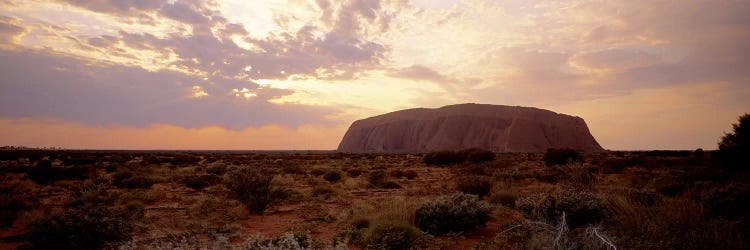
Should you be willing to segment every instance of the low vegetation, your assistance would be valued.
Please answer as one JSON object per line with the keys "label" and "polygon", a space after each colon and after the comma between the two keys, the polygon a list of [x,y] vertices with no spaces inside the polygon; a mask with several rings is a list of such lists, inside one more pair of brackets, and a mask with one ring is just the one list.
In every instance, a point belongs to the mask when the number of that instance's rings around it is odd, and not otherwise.
{"label": "low vegetation", "polygon": [[420,154],[357,154],[322,152],[209,152],[0,150],[0,249],[221,249],[615,249],[750,249],[750,174],[747,170],[747,114],[722,139],[717,150],[576,152],[568,149],[554,149],[544,153],[496,153],[478,150],[469,150]]}
{"label": "low vegetation", "polygon": [[251,212],[257,214],[261,214],[270,206],[281,202],[286,196],[286,191],[282,188],[275,186],[272,182],[275,176],[257,169],[251,168],[242,168],[228,173],[224,183],[227,188],[231,193],[231,196],[241,202]]}
{"label": "low vegetation", "polygon": [[453,195],[442,196],[435,200],[427,202],[418,208],[415,213],[415,224],[423,231],[433,234],[444,234],[452,232],[456,233],[472,231],[484,225],[490,218],[491,207],[487,203],[479,200],[476,195],[460,194],[451,194]]}
{"label": "low vegetation", "polygon": [[468,161],[468,162],[477,163],[486,162],[494,160],[496,156],[494,152],[481,149],[474,148],[458,151],[439,151],[426,154],[423,158],[424,163],[429,165],[433,165],[442,166],[462,163]]}

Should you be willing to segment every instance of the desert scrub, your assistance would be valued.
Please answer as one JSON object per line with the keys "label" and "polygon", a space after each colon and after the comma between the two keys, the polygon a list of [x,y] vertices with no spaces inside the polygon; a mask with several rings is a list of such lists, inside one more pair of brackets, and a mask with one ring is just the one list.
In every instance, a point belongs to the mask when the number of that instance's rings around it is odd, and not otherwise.
{"label": "desert scrub", "polygon": [[435,152],[426,153],[423,158],[423,162],[428,165],[444,166],[463,162],[465,160],[464,156],[457,152],[453,151],[439,151]]}
{"label": "desert scrub", "polygon": [[287,232],[276,238],[268,239],[261,235],[251,235],[242,245],[241,249],[254,250],[267,250],[284,249],[295,250],[314,249],[320,244],[314,241],[307,232]]}
{"label": "desert scrub", "polygon": [[519,197],[520,196],[518,192],[513,190],[507,189],[499,189],[494,191],[493,191],[489,198],[489,202],[493,204],[498,204],[507,207],[512,207],[514,206],[516,201]]}
{"label": "desert scrub", "polygon": [[221,178],[213,174],[194,174],[190,175],[183,176],[179,181],[184,185],[192,189],[197,190],[202,190],[203,188],[217,184],[221,182]]}
{"label": "desert scrub", "polygon": [[116,198],[114,193],[110,193],[100,186],[91,186],[75,193],[72,201],[67,204],[66,208],[62,213],[44,217],[31,223],[30,228],[28,249],[99,249],[130,239],[130,235],[134,229],[133,220],[142,217],[143,207],[138,204],[115,207],[113,205]]}
{"label": "desert scrub", "polygon": [[269,173],[265,173],[259,169],[249,168],[242,168],[228,173],[224,183],[234,199],[236,199],[246,206],[251,213],[261,214],[270,206],[280,202],[284,199],[287,193],[284,189],[271,185],[275,175]]}
{"label": "desert scrub", "polygon": [[418,177],[418,173],[416,171],[412,170],[406,170],[408,171],[404,171],[404,175],[408,180],[412,180]]}
{"label": "desert scrub", "polygon": [[342,174],[338,171],[334,170],[330,170],[323,174],[323,179],[330,183],[334,183],[339,181],[342,177]]}
{"label": "desert scrub", "polygon": [[312,197],[322,197],[323,199],[327,199],[335,195],[335,193],[334,189],[328,186],[317,186],[312,189],[311,194]]}
{"label": "desert scrub", "polygon": [[422,230],[431,234],[444,234],[452,232],[456,233],[472,231],[484,225],[490,218],[491,207],[487,203],[479,200],[477,196],[466,194],[450,194],[452,195],[441,196],[435,200],[426,202],[416,209],[415,216],[415,224]]}
{"label": "desert scrub", "polygon": [[487,195],[490,191],[492,187],[492,181],[488,178],[476,176],[466,176],[458,179],[456,184],[457,190],[467,194],[471,194],[479,196],[481,198]]}
{"label": "desert scrub", "polygon": [[367,230],[365,239],[366,247],[369,249],[411,249],[415,248],[423,237],[423,233],[418,229],[409,223],[402,221],[379,221]]}
{"label": "desert scrub", "polygon": [[135,174],[128,169],[121,169],[116,172],[112,177],[112,184],[118,187],[123,188],[149,188],[158,182],[155,178],[149,177],[142,174]]}
{"label": "desert scrub", "polygon": [[[583,191],[577,191],[567,190],[569,191],[556,192],[548,194],[541,199],[536,205],[531,213],[526,215],[535,220],[542,220],[555,225],[561,217],[564,212],[569,228],[576,228],[600,222],[608,215],[608,211],[599,197],[592,193]],[[524,209],[524,213],[529,210]]]}
{"label": "desert scrub", "polygon": [[376,187],[386,180],[386,175],[385,171],[380,170],[377,170],[370,172],[368,176],[368,181],[372,186]]}
{"label": "desert scrub", "polygon": [[496,156],[494,152],[487,150],[476,148],[472,148],[459,151],[440,151],[428,153],[423,157],[423,162],[428,165],[433,165],[442,166],[455,164],[462,163],[466,161],[474,163],[479,163],[493,161]]}
{"label": "desert scrub", "polygon": [[0,184],[0,227],[7,227],[12,225],[15,220],[21,213],[30,209],[37,203],[36,199],[32,197],[28,194],[28,191],[23,188],[21,182],[13,182],[9,183],[4,183]]}
{"label": "desert scrub", "polygon": [[494,152],[487,150],[477,148],[473,148],[471,149],[467,149],[460,152],[460,153],[464,155],[466,161],[473,162],[471,163],[476,163],[489,162],[495,160],[496,156]]}
{"label": "desert scrub", "polygon": [[560,149],[550,148],[545,152],[543,159],[546,166],[563,165],[570,163],[577,162],[583,162],[583,155],[579,152],[573,149],[569,149],[565,148]]}
{"label": "desert scrub", "polygon": [[130,234],[133,230],[130,218],[126,213],[118,209],[103,207],[93,207],[85,210],[79,209],[70,210],[64,213],[40,219],[32,223],[30,227],[29,240],[30,244],[28,249],[101,249],[109,244],[123,241],[130,238]]}
{"label": "desert scrub", "polygon": [[348,176],[354,178],[355,178],[361,175],[363,171],[357,168],[351,168],[353,169],[349,169],[346,171]]}

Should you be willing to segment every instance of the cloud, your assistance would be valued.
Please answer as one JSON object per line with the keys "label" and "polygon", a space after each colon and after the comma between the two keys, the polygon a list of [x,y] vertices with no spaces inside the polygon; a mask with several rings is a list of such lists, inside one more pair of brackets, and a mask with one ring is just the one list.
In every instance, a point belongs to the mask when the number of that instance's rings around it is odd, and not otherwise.
{"label": "cloud", "polygon": [[[250,37],[244,25],[230,22],[216,10],[213,3],[201,1],[180,1],[158,5],[154,3],[106,1],[83,2],[72,0],[65,0],[70,3],[91,10],[121,16],[132,16],[142,12],[154,12],[163,17],[179,21],[192,27],[192,32],[186,34],[182,32],[169,33],[165,36],[159,36],[149,33],[138,33],[122,30],[113,35],[105,35],[83,39],[91,50],[104,48],[113,53],[107,55],[126,55],[123,50],[136,49],[159,55],[153,59],[185,70],[212,77],[230,79],[286,79],[292,76],[335,80],[352,79],[358,77],[362,71],[381,67],[389,47],[367,39],[365,35],[370,26],[387,26],[388,21],[386,15],[381,13],[379,1],[349,1],[338,4],[330,3],[324,6],[331,16],[322,15],[320,24],[311,23],[292,31],[285,31],[261,38]],[[251,48],[241,46],[236,42],[238,37],[240,41]]]}
{"label": "cloud", "polygon": [[4,16],[0,16],[0,46],[8,44],[14,44],[18,43],[17,39],[26,32],[26,29],[22,27],[17,25],[18,19],[10,17]]}
{"label": "cloud", "polygon": [[662,63],[661,56],[636,49],[608,49],[606,50],[587,52],[576,54],[570,57],[569,62],[582,70],[603,71],[622,71],[637,68],[647,67],[655,64]]}
{"label": "cloud", "polygon": [[415,65],[408,67],[391,71],[387,76],[420,81],[427,81],[435,83],[448,90],[454,91],[459,88],[468,88],[482,81],[475,78],[460,79],[442,74],[432,69],[422,65]]}
{"label": "cloud", "polygon": [[[142,127],[157,123],[170,124],[189,128],[216,125],[235,129],[268,124],[285,124],[293,127],[308,123],[333,124],[323,117],[337,112],[334,108],[291,104],[270,104],[267,100],[292,93],[288,90],[278,90],[259,88],[257,84],[242,82],[225,82],[210,84],[201,78],[184,74],[176,71],[164,70],[153,72],[137,67],[97,63],[83,59],[51,54],[47,51],[0,51],[0,75],[4,75],[0,82],[0,117],[54,117],[91,124],[119,124]],[[257,95],[255,99],[236,98],[229,89],[239,87],[245,88]],[[199,86],[198,92],[201,98],[190,98],[189,93],[196,90],[195,86]]]}

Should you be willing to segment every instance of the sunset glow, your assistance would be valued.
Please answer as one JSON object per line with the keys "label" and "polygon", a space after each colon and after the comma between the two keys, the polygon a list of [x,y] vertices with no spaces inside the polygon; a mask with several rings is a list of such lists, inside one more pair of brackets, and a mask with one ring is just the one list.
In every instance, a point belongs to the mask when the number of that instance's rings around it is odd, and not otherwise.
{"label": "sunset glow", "polygon": [[142,149],[335,149],[349,125],[358,119],[402,109],[420,107],[434,108],[457,103],[481,103],[537,107],[584,118],[592,133],[604,148],[620,150],[716,148],[717,141],[738,117],[750,110],[750,0],[623,1],[573,0],[566,1],[514,0],[345,0],[274,0],[270,1],[214,0],[160,0],[138,1],[106,0],[0,0],[0,145],[77,148]]}

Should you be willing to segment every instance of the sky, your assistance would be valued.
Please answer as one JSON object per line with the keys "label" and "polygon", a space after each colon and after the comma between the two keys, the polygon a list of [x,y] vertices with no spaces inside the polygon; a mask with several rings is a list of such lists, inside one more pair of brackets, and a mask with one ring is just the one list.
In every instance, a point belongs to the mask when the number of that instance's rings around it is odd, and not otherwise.
{"label": "sky", "polygon": [[614,150],[684,149],[715,149],[717,141],[750,106],[750,0],[580,0],[558,1],[520,0],[265,0],[0,0],[0,145],[100,149],[335,149],[349,125],[355,120],[402,109],[420,107],[434,108],[459,103],[480,103],[536,107],[582,117],[602,147]]}

